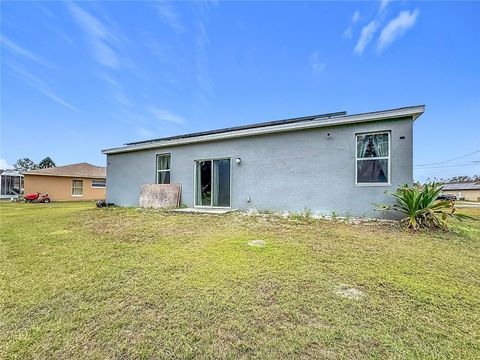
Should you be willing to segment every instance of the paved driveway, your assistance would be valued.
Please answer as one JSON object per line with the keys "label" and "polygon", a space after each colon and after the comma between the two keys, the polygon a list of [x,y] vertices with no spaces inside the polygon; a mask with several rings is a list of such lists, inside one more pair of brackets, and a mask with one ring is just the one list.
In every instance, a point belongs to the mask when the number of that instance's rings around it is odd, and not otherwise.
{"label": "paved driveway", "polygon": [[456,202],[455,206],[458,208],[480,208],[480,203],[476,202]]}

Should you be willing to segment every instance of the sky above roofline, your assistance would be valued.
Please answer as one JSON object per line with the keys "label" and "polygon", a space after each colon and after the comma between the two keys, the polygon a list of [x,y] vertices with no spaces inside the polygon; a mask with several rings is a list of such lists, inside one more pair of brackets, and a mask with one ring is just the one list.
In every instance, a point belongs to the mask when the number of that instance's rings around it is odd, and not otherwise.
{"label": "sky above roofline", "polygon": [[347,110],[350,114],[421,103],[426,103],[427,111],[414,126],[415,179],[469,175],[480,173],[480,88],[480,45],[476,38],[480,30],[476,14],[480,13],[480,2],[436,2],[380,1],[371,2],[1,2],[1,100],[0,168],[10,165],[19,158],[28,157],[37,162],[48,155],[58,164],[82,162],[105,165],[103,149],[134,141],[312,114]]}

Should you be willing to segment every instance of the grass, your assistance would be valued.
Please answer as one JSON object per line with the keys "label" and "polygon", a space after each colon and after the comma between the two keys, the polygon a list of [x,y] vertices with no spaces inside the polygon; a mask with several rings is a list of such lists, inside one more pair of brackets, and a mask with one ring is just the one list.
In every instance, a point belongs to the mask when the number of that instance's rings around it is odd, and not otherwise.
{"label": "grass", "polygon": [[[328,359],[379,358],[479,359],[480,352],[480,221],[453,222],[449,232],[409,232],[387,225],[355,225],[298,217],[291,219],[269,216],[175,214],[149,210],[111,208],[95,209],[92,203],[18,204],[1,203],[0,211],[0,358],[108,359],[112,358],[250,359],[324,358]],[[246,242],[257,239],[264,240],[266,247],[248,247]],[[480,220],[480,209],[461,209]]]}

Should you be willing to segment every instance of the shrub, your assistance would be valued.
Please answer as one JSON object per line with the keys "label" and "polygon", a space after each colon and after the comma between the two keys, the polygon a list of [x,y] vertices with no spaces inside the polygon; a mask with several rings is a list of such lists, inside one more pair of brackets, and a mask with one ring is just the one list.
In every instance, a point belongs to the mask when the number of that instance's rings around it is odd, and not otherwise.
{"label": "shrub", "polygon": [[416,230],[423,228],[435,229],[433,228],[448,229],[447,218],[453,218],[461,220],[468,218],[469,219],[474,219],[465,215],[456,213],[454,202],[446,200],[437,200],[443,185],[434,183],[429,183],[422,187],[417,184],[410,187],[406,184],[399,187],[392,195],[396,198],[397,204],[383,204],[378,206],[381,211],[395,211],[404,214],[404,218],[400,221],[409,228]]}

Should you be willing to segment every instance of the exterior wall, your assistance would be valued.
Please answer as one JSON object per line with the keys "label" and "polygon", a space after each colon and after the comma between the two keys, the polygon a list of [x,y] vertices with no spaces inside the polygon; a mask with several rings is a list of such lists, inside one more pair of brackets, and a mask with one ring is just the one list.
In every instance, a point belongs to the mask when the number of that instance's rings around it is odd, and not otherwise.
{"label": "exterior wall", "polygon": [[450,194],[454,195],[458,198],[462,197],[463,198],[468,201],[475,201],[480,202],[480,190],[445,190],[441,192],[444,194]]}
{"label": "exterior wall", "polygon": [[[42,193],[48,193],[52,201],[73,201],[96,200],[105,199],[106,195],[105,188],[91,188],[92,179],[86,178],[78,178],[54,176],[28,175],[25,175],[24,180],[24,193],[26,194],[39,192]],[[83,180],[83,196],[72,196],[72,180]]]}
{"label": "exterior wall", "polygon": [[[218,158],[227,156],[232,158],[231,207],[235,209],[251,209],[283,211],[301,211],[309,209],[316,213],[330,213],[372,216],[383,216],[380,212],[373,211],[374,207],[373,203],[384,203],[394,201],[391,196],[384,194],[384,190],[393,191],[398,185],[413,182],[412,143],[412,119],[403,119],[296,131],[185,145],[108,155],[107,160],[107,201],[123,206],[137,206],[141,184],[155,183],[155,165],[156,154],[171,153],[171,182],[182,184],[182,203],[190,207],[194,206],[194,161],[200,159]],[[391,185],[369,186],[355,184],[355,169],[356,133],[391,130]],[[241,158],[241,164],[235,164],[235,158]],[[327,133],[331,133],[331,138],[327,138]]]}

